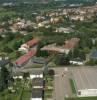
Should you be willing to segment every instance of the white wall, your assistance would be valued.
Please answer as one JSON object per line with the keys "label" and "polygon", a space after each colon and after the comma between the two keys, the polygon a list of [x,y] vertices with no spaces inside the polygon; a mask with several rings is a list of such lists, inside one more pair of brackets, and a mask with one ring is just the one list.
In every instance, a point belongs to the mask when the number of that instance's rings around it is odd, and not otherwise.
{"label": "white wall", "polygon": [[78,94],[79,97],[92,96],[97,96],[97,89],[86,89],[82,90],[78,90],[78,92],[82,93],[80,95]]}

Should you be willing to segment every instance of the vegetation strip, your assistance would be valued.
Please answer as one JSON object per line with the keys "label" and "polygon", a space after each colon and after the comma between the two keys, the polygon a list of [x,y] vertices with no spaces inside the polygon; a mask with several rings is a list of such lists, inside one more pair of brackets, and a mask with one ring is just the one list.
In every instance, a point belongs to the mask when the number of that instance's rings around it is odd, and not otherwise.
{"label": "vegetation strip", "polygon": [[73,93],[76,94],[76,90],[75,86],[74,81],[73,79],[69,79],[71,87]]}

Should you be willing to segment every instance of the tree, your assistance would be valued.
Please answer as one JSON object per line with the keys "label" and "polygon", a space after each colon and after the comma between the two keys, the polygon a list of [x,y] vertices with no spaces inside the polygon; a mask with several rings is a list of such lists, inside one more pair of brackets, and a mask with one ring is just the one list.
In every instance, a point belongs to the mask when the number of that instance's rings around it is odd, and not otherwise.
{"label": "tree", "polygon": [[33,39],[33,37],[32,33],[30,34],[29,34],[24,37],[24,41],[26,42],[32,39]]}
{"label": "tree", "polygon": [[79,57],[79,49],[77,48],[76,47],[73,51],[73,58],[75,58]]}
{"label": "tree", "polygon": [[41,51],[41,49],[43,46],[44,45],[43,42],[40,42],[38,45],[37,49],[37,53],[36,56],[41,57],[39,56],[46,57],[49,55],[48,51],[43,50],[45,51]]}
{"label": "tree", "polygon": [[23,77],[25,81],[30,75],[29,72],[25,72],[24,74],[23,72]]}
{"label": "tree", "polygon": [[86,61],[86,65],[90,65],[93,66],[97,65],[97,59],[90,59],[87,63]]}
{"label": "tree", "polygon": [[17,50],[23,42],[21,41],[23,40],[17,40],[19,41],[14,41],[13,46],[14,49]]}
{"label": "tree", "polygon": [[55,75],[55,71],[52,69],[51,68],[48,72],[48,73],[50,76],[54,76]]}
{"label": "tree", "polygon": [[57,55],[55,59],[55,63],[58,65],[69,65],[70,64],[69,61],[69,57],[65,54],[60,54],[62,55]]}
{"label": "tree", "polygon": [[4,38],[4,42],[8,42],[13,40],[15,36],[14,35],[12,32],[9,32],[5,33],[6,37]]}
{"label": "tree", "polygon": [[8,87],[8,82],[10,78],[10,74],[6,67],[5,66],[1,66],[0,79],[0,91],[2,91],[6,88]]}
{"label": "tree", "polygon": [[10,48],[10,47],[6,45],[6,46],[3,47],[2,51],[7,52],[5,53],[10,53],[14,51]]}
{"label": "tree", "polygon": [[3,39],[1,35],[0,36],[0,41],[4,40]]}

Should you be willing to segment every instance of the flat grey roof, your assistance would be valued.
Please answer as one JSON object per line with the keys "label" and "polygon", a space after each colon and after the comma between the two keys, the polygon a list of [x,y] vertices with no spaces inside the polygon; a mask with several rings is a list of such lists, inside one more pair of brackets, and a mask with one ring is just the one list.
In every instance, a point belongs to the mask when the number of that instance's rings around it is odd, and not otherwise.
{"label": "flat grey roof", "polygon": [[0,60],[0,66],[3,66],[8,64],[9,62],[9,60],[8,60],[2,59],[4,60]]}
{"label": "flat grey roof", "polygon": [[32,89],[32,98],[43,98],[43,90],[41,89]]}
{"label": "flat grey roof", "polygon": [[[24,75],[22,74],[28,72],[33,75],[38,75],[43,74],[43,70],[35,70],[33,67],[33,70],[25,71],[20,71],[16,73],[13,73],[13,77],[14,76]],[[18,69],[19,71],[19,68]]]}
{"label": "flat grey roof", "polygon": [[72,70],[72,75],[74,79],[77,90],[86,89],[97,89],[97,68],[87,68],[89,67],[85,68],[81,67],[83,68],[73,68],[75,69],[72,68],[71,72]]}
{"label": "flat grey roof", "polygon": [[32,86],[43,86],[44,81],[43,78],[34,78],[32,81]]}

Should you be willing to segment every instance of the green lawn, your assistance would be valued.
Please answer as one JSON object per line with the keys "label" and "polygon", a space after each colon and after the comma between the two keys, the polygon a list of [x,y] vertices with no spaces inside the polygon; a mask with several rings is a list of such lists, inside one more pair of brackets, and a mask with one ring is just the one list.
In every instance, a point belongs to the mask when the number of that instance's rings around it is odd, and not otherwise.
{"label": "green lawn", "polygon": [[44,96],[44,100],[47,100],[47,98],[52,98],[53,88],[53,78],[51,76],[47,75],[46,77],[45,75],[45,87]]}
{"label": "green lawn", "polygon": [[97,100],[97,97],[80,97],[78,98],[65,98],[65,100]]}
{"label": "green lawn", "polygon": [[73,79],[69,79],[72,91],[72,93],[76,94],[76,90],[74,80]]}

